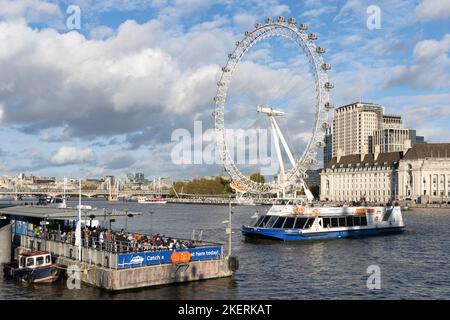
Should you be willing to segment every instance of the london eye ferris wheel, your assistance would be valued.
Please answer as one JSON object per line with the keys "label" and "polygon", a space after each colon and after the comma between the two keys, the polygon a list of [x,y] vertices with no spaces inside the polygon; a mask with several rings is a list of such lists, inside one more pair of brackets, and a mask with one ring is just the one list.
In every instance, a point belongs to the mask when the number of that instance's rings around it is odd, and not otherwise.
{"label": "london eye ferris wheel", "polygon": [[[241,40],[237,41],[234,51],[228,55],[228,60],[222,71],[214,101],[215,105],[214,117],[215,121],[215,138],[220,157],[223,162],[225,169],[232,178],[232,186],[237,192],[255,194],[276,193],[280,196],[298,189],[303,188],[308,198],[312,196],[303,180],[307,177],[306,171],[316,164],[318,151],[325,146],[324,140],[327,128],[329,127],[328,118],[329,111],[335,107],[329,100],[329,92],[334,86],[328,79],[328,72],[331,68],[330,64],[325,63],[322,56],[325,52],[324,48],[316,45],[317,35],[313,33],[308,33],[308,24],[298,24],[295,18],[286,19],[282,15],[275,21],[269,17],[264,24],[257,23],[252,31],[245,32],[245,37]],[[234,72],[248,51],[256,44],[267,39],[275,37],[281,37],[293,43],[300,51],[310,65],[314,80],[314,98],[312,107],[315,112],[311,137],[307,143],[303,153],[295,158],[288,145],[275,118],[285,115],[284,113],[269,106],[256,106],[256,111],[268,115],[277,158],[279,165],[279,173],[277,179],[262,183],[253,181],[239,170],[232,158],[226,144],[225,116],[225,104]],[[289,159],[290,169],[285,168],[281,153],[281,145]]]}

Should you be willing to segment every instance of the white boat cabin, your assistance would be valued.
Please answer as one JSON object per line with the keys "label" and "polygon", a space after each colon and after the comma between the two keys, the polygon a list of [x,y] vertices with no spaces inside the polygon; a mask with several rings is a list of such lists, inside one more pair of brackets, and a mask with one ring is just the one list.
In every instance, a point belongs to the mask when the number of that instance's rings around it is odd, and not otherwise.
{"label": "white boat cabin", "polygon": [[35,268],[48,266],[52,265],[51,253],[44,251],[33,251],[31,252],[30,252],[19,254],[18,265],[19,265],[19,269],[30,268]]}

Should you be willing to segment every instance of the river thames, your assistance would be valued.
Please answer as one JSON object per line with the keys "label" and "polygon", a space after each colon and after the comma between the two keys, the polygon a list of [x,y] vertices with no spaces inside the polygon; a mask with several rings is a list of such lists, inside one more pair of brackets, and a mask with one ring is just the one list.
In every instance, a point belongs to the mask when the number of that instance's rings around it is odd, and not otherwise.
{"label": "river thames", "polygon": [[[450,269],[448,265],[450,258],[450,212],[443,209],[419,209],[403,212],[407,230],[402,234],[358,239],[344,239],[294,243],[272,242],[257,243],[246,241],[239,231],[240,226],[249,222],[256,209],[264,213],[269,206],[235,206],[233,217],[233,255],[238,256],[240,266],[233,277],[172,285],[114,293],[82,285],[81,289],[69,290],[63,281],[50,285],[25,285],[0,278],[0,299],[189,299],[407,299],[450,299]],[[158,233],[174,237],[190,238],[193,229],[203,230],[203,240],[226,242],[225,227],[221,222],[228,219],[228,206],[173,204],[162,205],[98,201],[82,202],[98,208],[113,208],[155,213],[128,218],[128,228],[132,231]],[[371,265],[378,265],[381,271],[381,289],[371,290],[367,288],[367,268]],[[125,218],[113,223],[113,228],[119,229],[125,226]]]}

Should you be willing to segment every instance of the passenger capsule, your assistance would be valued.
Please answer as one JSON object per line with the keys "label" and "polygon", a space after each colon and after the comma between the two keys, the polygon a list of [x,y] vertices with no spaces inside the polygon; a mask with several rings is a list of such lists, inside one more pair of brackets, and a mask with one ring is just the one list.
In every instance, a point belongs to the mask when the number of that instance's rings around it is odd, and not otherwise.
{"label": "passenger capsule", "polygon": [[222,71],[225,72],[230,72],[230,69],[227,67],[222,67]]}
{"label": "passenger capsule", "polygon": [[317,36],[315,33],[311,33],[308,35],[308,39],[312,41],[315,40],[317,40],[318,37]]}
{"label": "passenger capsule", "polygon": [[324,105],[326,109],[334,109],[334,105],[332,103],[328,102],[327,101]]}
{"label": "passenger capsule", "polygon": [[270,25],[273,24],[273,19],[271,18],[267,18],[266,20],[266,24]]}
{"label": "passenger capsule", "polygon": [[326,144],[322,141],[320,141],[317,143],[317,147],[321,148],[325,148]]}
{"label": "passenger capsule", "polygon": [[333,89],[334,88],[334,84],[329,82],[326,82],[325,84],[325,88],[329,89]]}
{"label": "passenger capsule", "polygon": [[316,50],[317,53],[321,54],[325,53],[325,48],[321,47],[317,47]]}
{"label": "passenger capsule", "polygon": [[323,64],[322,65],[322,69],[327,71],[328,70],[332,69],[331,68],[331,65],[326,63],[325,63]]}
{"label": "passenger capsule", "polygon": [[262,24],[260,23],[256,23],[255,25],[255,29],[258,29],[262,27]]}
{"label": "passenger capsule", "polygon": [[228,54],[228,58],[233,60],[237,58],[236,57],[233,53],[229,53],[231,54]]}
{"label": "passenger capsule", "polygon": [[283,16],[279,16],[277,21],[279,22],[277,23],[284,23],[285,21],[285,17]]}
{"label": "passenger capsule", "polygon": [[325,121],[322,125],[323,130],[324,129],[328,129],[330,126],[330,124],[326,122]]}
{"label": "passenger capsule", "polygon": [[301,25],[300,23],[299,29],[304,31],[307,30],[309,29],[307,28],[309,28],[307,24],[302,23]]}
{"label": "passenger capsule", "polygon": [[252,35],[253,34],[249,31],[246,31],[245,34],[246,37],[248,37]]}
{"label": "passenger capsule", "polygon": [[289,17],[288,23],[292,25],[297,23],[296,19],[292,17],[290,19]]}

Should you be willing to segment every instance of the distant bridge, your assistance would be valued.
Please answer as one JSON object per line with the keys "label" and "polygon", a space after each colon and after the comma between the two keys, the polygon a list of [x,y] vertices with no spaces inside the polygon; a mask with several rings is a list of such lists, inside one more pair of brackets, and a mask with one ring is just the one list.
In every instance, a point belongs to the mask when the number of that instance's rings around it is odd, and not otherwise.
{"label": "distant bridge", "polygon": [[[102,197],[107,198],[110,200],[116,200],[119,198],[137,196],[150,196],[169,195],[169,190],[154,191],[152,190],[121,190],[117,191],[103,190],[85,190],[81,189],[81,195],[84,197]],[[17,199],[26,196],[44,196],[59,197],[64,195],[71,197],[78,197],[80,192],[79,190],[75,189],[70,189],[65,191],[57,189],[22,189],[18,190],[6,189],[0,189],[0,196],[12,196]]]}

